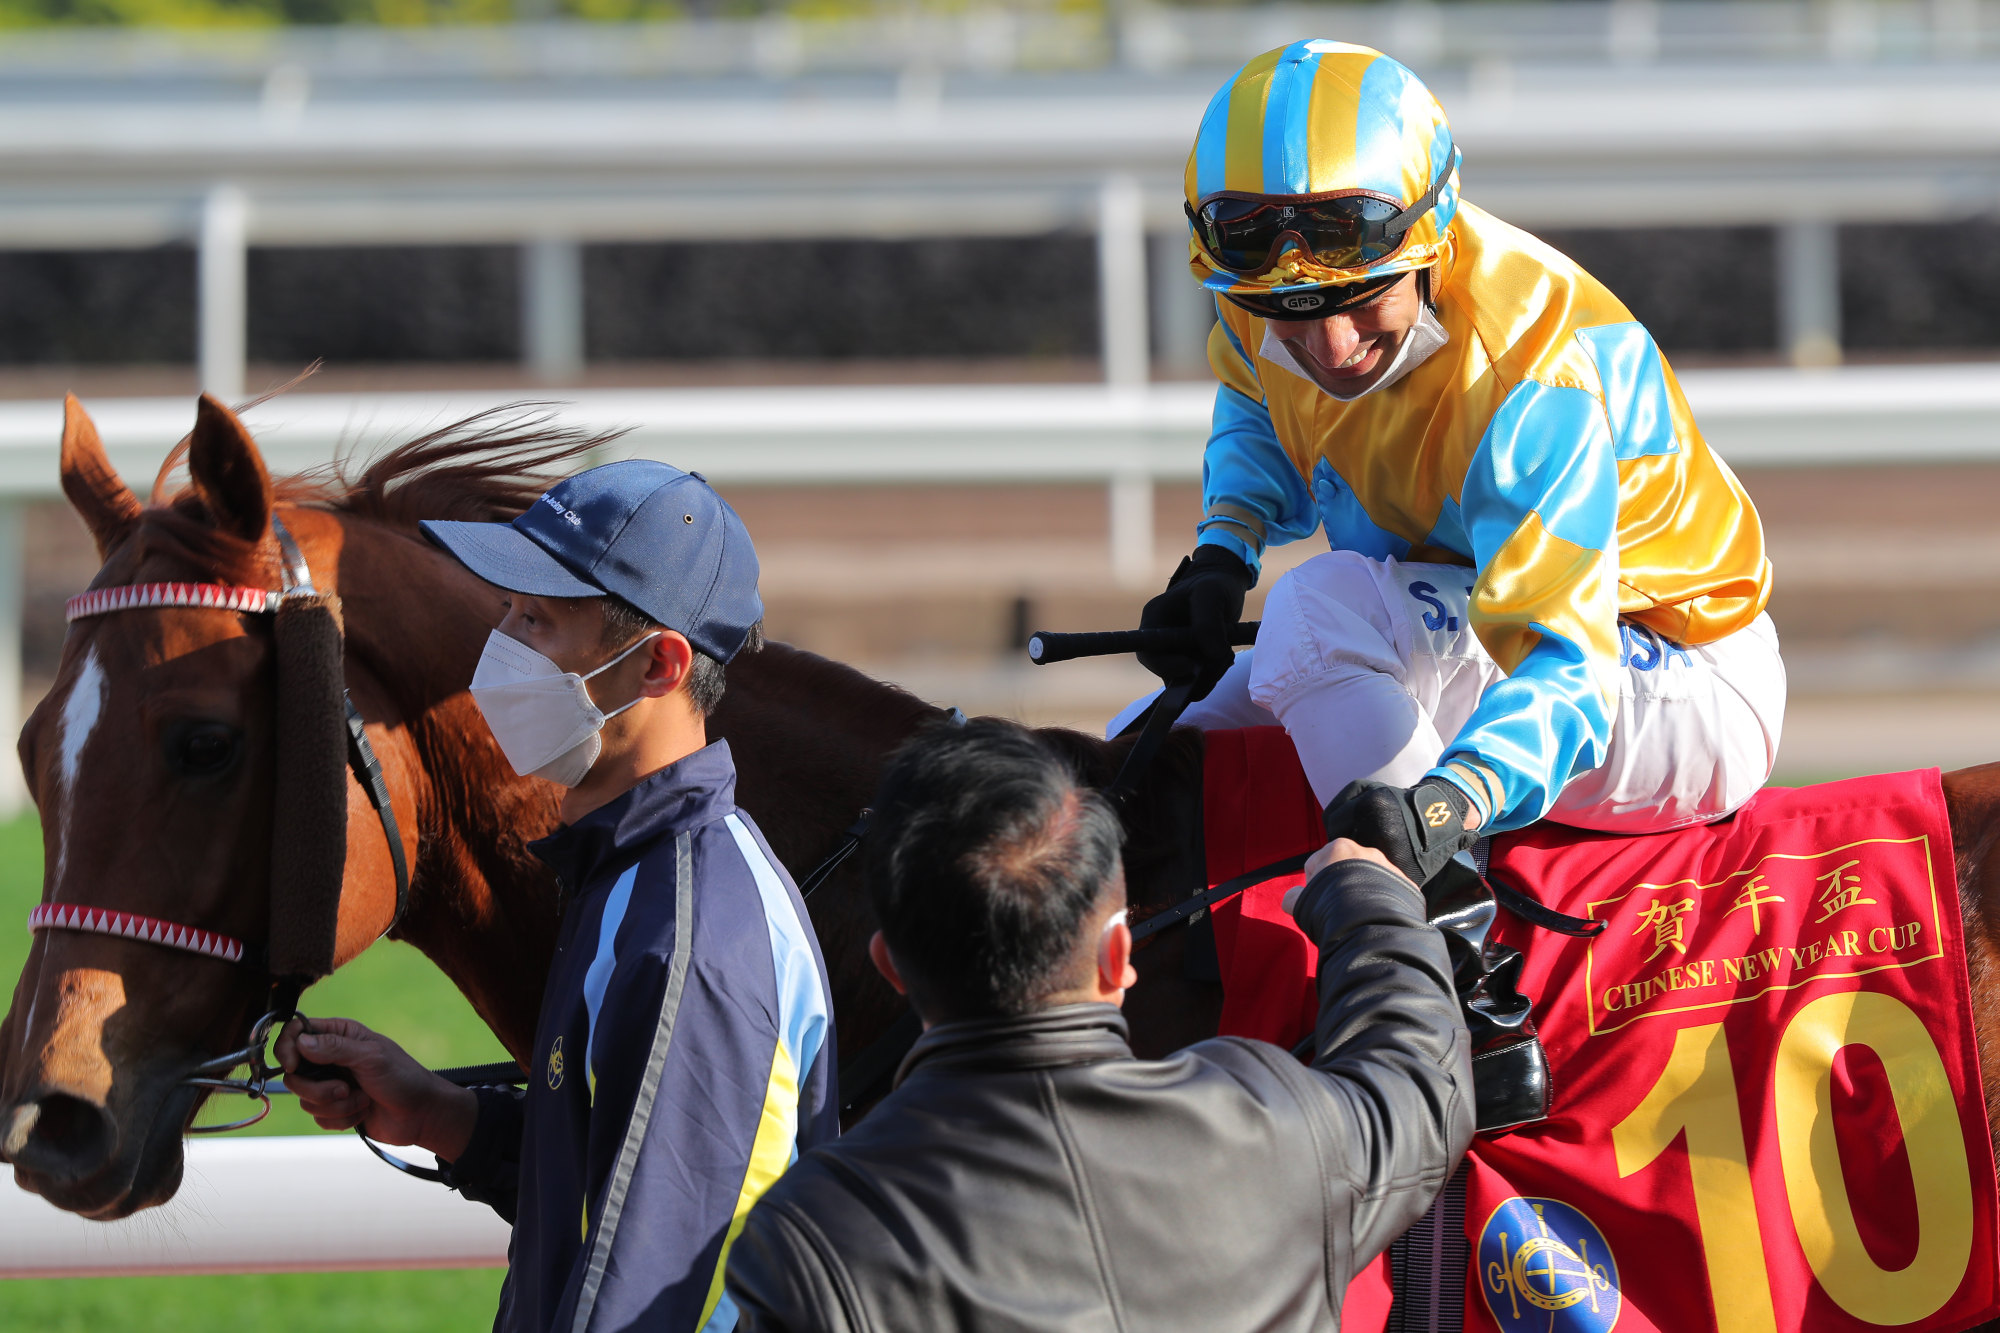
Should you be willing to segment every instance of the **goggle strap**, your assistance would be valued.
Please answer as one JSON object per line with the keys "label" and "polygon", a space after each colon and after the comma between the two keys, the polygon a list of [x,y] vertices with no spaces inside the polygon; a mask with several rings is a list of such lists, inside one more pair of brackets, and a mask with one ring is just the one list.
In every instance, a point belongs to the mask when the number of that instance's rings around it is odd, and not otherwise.
{"label": "goggle strap", "polygon": [[1458,150],[1454,148],[1451,157],[1423,195],[1383,226],[1385,236],[1401,235],[1435,207],[1458,157]]}

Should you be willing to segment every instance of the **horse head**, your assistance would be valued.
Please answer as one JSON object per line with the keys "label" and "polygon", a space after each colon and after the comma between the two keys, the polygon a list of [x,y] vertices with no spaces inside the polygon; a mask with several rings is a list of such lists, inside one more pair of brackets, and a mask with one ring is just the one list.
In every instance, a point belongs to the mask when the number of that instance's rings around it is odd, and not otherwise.
{"label": "horse head", "polygon": [[[40,926],[0,1034],[0,1160],[13,1165],[17,1182],[65,1209],[112,1219],[170,1199],[181,1181],[183,1135],[208,1090],[186,1081],[196,1067],[240,1046],[272,993],[261,947],[270,934],[274,793],[281,785],[274,730],[279,723],[272,616],[242,607],[122,605],[114,614],[73,614],[55,683],[25,724],[18,751],[40,819],[46,860]],[[283,570],[272,526],[278,498],[257,447],[230,410],[204,396],[186,450],[191,484],[168,503],[145,507],[112,469],[94,426],[74,399],[67,400],[61,462],[63,490],[93,536],[103,563],[92,590],[179,583],[277,591]],[[352,957],[386,926],[396,907],[382,831],[356,791],[346,872],[358,890],[341,895],[334,958]],[[335,592],[344,528],[331,512],[289,507],[284,518],[323,594]]]}

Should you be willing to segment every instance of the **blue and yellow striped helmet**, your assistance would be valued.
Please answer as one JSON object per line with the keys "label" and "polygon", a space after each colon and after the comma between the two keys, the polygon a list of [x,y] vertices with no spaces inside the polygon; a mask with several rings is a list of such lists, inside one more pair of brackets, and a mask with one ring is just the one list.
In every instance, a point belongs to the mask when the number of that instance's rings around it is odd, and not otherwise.
{"label": "blue and yellow striped helmet", "polygon": [[1186,167],[1185,196],[1191,213],[1216,194],[1292,197],[1352,190],[1376,194],[1407,207],[1436,189],[1436,205],[1410,225],[1402,247],[1373,267],[1331,269],[1295,245],[1288,245],[1268,270],[1250,277],[1226,268],[1207,250],[1198,231],[1190,231],[1190,268],[1212,292],[1250,295],[1364,281],[1435,265],[1450,252],[1449,225],[1458,208],[1458,154],[1445,113],[1427,87],[1408,68],[1372,48],[1310,39],[1257,56],[1217,92],[1208,106]]}

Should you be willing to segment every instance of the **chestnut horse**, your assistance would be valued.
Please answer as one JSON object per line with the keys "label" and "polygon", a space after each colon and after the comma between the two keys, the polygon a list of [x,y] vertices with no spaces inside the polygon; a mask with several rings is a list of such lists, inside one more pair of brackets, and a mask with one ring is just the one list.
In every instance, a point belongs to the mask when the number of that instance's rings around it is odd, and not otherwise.
{"label": "chestnut horse", "polygon": [[[413,882],[396,930],[446,972],[517,1060],[527,1057],[559,913],[554,881],[525,847],[556,824],[556,788],[512,774],[465,690],[488,631],[502,616],[501,595],[421,538],[419,518],[509,519],[545,487],[539,473],[574,460],[597,441],[552,431],[506,430],[490,417],[399,447],[352,481],[272,485],[256,446],[230,411],[204,398],[185,453],[192,484],[172,499],[144,507],[111,469],[92,423],[71,399],[62,444],[62,484],[105,562],[92,587],[164,582],[280,587],[274,513],[298,542],[318,588],[342,599],[346,680],[384,769]],[[43,825],[46,903],[122,910],[255,942],[267,936],[274,810],[273,673],[270,616],[170,606],[81,619],[69,628],[55,685],[24,727],[19,754]],[[240,1046],[269,995],[260,969],[104,934],[38,932],[0,1032],[0,1153],[21,1185],[83,1216],[112,1219],[171,1199],[181,1179],[183,1135],[206,1092],[183,1081],[194,1067]],[[795,876],[830,854],[868,800],[887,752],[945,711],[836,663],[778,644],[737,659],[711,730],[732,743],[741,800]],[[1129,869],[1136,896],[1183,896],[1199,883],[1199,739],[1188,732],[1161,758],[1148,799],[1134,803]],[[852,860],[809,903],[834,984],[840,1050],[862,1051],[903,1012],[866,960],[868,914]],[[395,877],[383,828],[359,784],[350,780],[347,854],[334,957],[342,963],[364,950],[394,917]],[[1214,1032],[1220,989],[1181,983],[1175,944],[1164,941],[1145,962],[1165,983],[1141,985],[1131,1006],[1141,1048],[1160,1053]],[[1096,779],[1108,780],[1123,749],[1067,732],[1055,734]]]}

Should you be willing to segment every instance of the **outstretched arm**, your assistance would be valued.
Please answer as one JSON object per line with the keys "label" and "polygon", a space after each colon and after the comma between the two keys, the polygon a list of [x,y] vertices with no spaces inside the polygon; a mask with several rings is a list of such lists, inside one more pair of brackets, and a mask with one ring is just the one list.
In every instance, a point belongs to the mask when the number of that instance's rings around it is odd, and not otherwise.
{"label": "outstretched arm", "polygon": [[1321,850],[1306,867],[1312,876],[1292,904],[1298,925],[1319,947],[1319,1010],[1313,1065],[1328,1096],[1319,1104],[1323,1129],[1334,1149],[1329,1159],[1348,1187],[1353,1266],[1362,1266],[1423,1214],[1468,1146],[1474,1130],[1474,1099],[1468,1038],[1461,1018],[1443,937],[1427,923],[1419,890],[1374,850],[1342,839]]}

